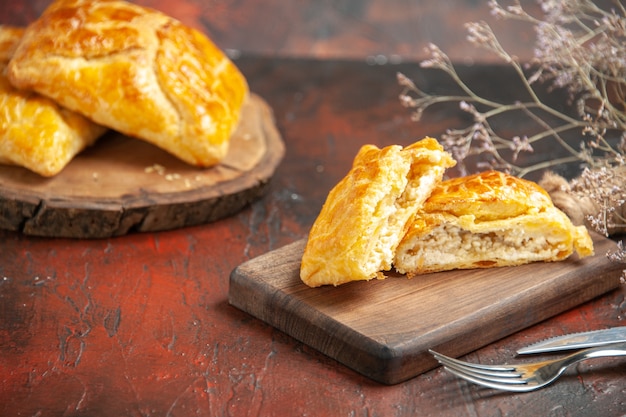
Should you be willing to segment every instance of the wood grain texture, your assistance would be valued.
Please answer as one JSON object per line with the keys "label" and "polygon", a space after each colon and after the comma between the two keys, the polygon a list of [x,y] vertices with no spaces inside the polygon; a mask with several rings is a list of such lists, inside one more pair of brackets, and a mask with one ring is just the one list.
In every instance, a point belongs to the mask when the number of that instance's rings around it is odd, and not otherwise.
{"label": "wood grain texture", "polygon": [[272,111],[265,101],[257,95],[253,95],[243,109],[241,122],[232,137],[228,154],[219,165],[206,169],[196,168],[145,142],[130,138],[116,132],[110,132],[92,147],[76,157],[61,173],[52,178],[43,178],[20,167],[0,166],[0,227],[10,230],[19,230],[29,235],[81,238],[98,238],[123,235],[135,231],[143,232],[165,230],[211,222],[236,212],[263,194],[267,185],[284,154],[284,144],[275,126]]}
{"label": "wood grain texture", "polygon": [[621,265],[608,260],[604,253],[614,249],[615,242],[594,234],[596,255],[581,260],[576,257],[557,263],[536,263],[515,267],[452,271],[423,275],[413,279],[391,274],[384,280],[354,282],[337,287],[309,288],[300,281],[299,271],[305,240],[301,240],[247,262],[235,269],[230,278],[229,303],[272,325],[362,374],[384,384],[397,384],[438,366],[427,350],[431,349],[458,357],[564,311],[617,287],[620,283]]}

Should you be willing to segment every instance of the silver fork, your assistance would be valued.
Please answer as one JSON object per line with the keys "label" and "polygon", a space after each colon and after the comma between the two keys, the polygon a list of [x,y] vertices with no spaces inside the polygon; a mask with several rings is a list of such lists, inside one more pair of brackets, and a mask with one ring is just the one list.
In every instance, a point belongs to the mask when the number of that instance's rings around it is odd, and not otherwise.
{"label": "silver fork", "polygon": [[609,345],[582,350],[559,359],[549,360],[533,363],[514,365],[488,365],[474,364],[454,359],[433,351],[428,350],[446,370],[461,378],[476,384],[500,390],[519,392],[527,392],[539,389],[553,382],[570,366],[581,361],[593,358],[616,356],[626,356],[626,342]]}

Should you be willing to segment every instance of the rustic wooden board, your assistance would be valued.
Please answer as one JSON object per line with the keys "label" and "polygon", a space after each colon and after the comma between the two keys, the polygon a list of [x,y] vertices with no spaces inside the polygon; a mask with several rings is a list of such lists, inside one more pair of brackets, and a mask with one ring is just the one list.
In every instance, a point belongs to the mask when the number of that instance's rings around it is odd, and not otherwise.
{"label": "rustic wooden board", "polygon": [[299,271],[305,240],[299,241],[246,262],[235,269],[230,276],[229,303],[266,322],[368,377],[386,384],[395,384],[418,375],[437,366],[427,349],[458,357],[571,308],[617,287],[623,265],[609,261],[605,254],[616,247],[614,241],[594,235],[596,255],[580,260],[574,257],[559,263],[537,263],[515,267],[435,273],[411,279],[391,274],[384,280],[354,282],[335,287],[309,288],[299,280]]}
{"label": "rustic wooden board", "polygon": [[130,138],[116,132],[109,132],[92,147],[80,154],[57,176],[46,179],[20,167],[0,166],[0,228],[19,231],[31,235],[82,238],[98,238],[121,235],[134,231],[157,231],[207,223],[237,212],[250,202],[261,196],[284,154],[284,145],[274,122],[272,111],[262,98],[253,94],[243,108],[241,123],[233,135],[227,156],[218,166],[202,169],[190,166],[158,148],[142,141]]}

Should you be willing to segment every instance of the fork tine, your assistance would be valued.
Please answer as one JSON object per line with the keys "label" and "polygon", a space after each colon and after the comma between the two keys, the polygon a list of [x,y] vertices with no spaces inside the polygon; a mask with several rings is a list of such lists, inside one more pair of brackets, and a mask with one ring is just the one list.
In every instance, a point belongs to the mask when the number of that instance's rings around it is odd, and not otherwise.
{"label": "fork tine", "polygon": [[447,368],[456,370],[465,374],[480,378],[488,379],[494,381],[505,383],[510,383],[514,384],[518,382],[522,376],[522,373],[517,372],[515,368],[510,368],[510,371],[505,372],[499,371],[485,370],[485,369],[470,367],[462,362],[457,361],[449,362],[443,359],[440,363]]}
{"label": "fork tine", "polygon": [[511,375],[512,377],[519,376],[513,373],[516,368],[511,366],[495,365],[490,365],[476,364],[462,361],[444,355],[431,350],[428,351],[443,365],[452,365],[456,367],[460,366],[466,369],[471,370],[488,375],[497,375],[501,376],[505,375]]}
{"label": "fork tine", "polygon": [[491,386],[497,385],[502,390],[501,386],[522,385],[528,382],[527,378],[522,378],[523,374],[515,367],[509,366],[495,366],[475,364],[462,361],[431,351],[434,356],[444,367],[448,371],[460,377],[482,385]]}
{"label": "fork tine", "polygon": [[505,374],[499,373],[491,373],[479,370],[469,369],[459,365],[444,364],[445,369],[452,370],[467,376],[486,381],[503,384],[517,385],[526,383],[527,379],[522,377],[522,374],[518,373]]}
{"label": "fork tine", "polygon": [[475,384],[494,389],[515,392],[527,392],[535,390],[542,387],[539,385],[529,385],[523,380],[516,380],[506,379],[507,383],[496,382],[491,379],[486,379],[472,375],[469,375],[460,371],[443,366],[445,369],[452,374],[460,378]]}

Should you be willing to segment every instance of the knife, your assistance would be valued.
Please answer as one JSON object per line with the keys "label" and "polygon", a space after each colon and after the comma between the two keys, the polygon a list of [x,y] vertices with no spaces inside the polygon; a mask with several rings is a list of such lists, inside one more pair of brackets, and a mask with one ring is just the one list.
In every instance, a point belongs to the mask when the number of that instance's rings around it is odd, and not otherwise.
{"label": "knife", "polygon": [[576,333],[553,337],[517,350],[517,354],[528,354],[554,352],[575,349],[586,348],[606,345],[621,342],[626,342],[626,326]]}

